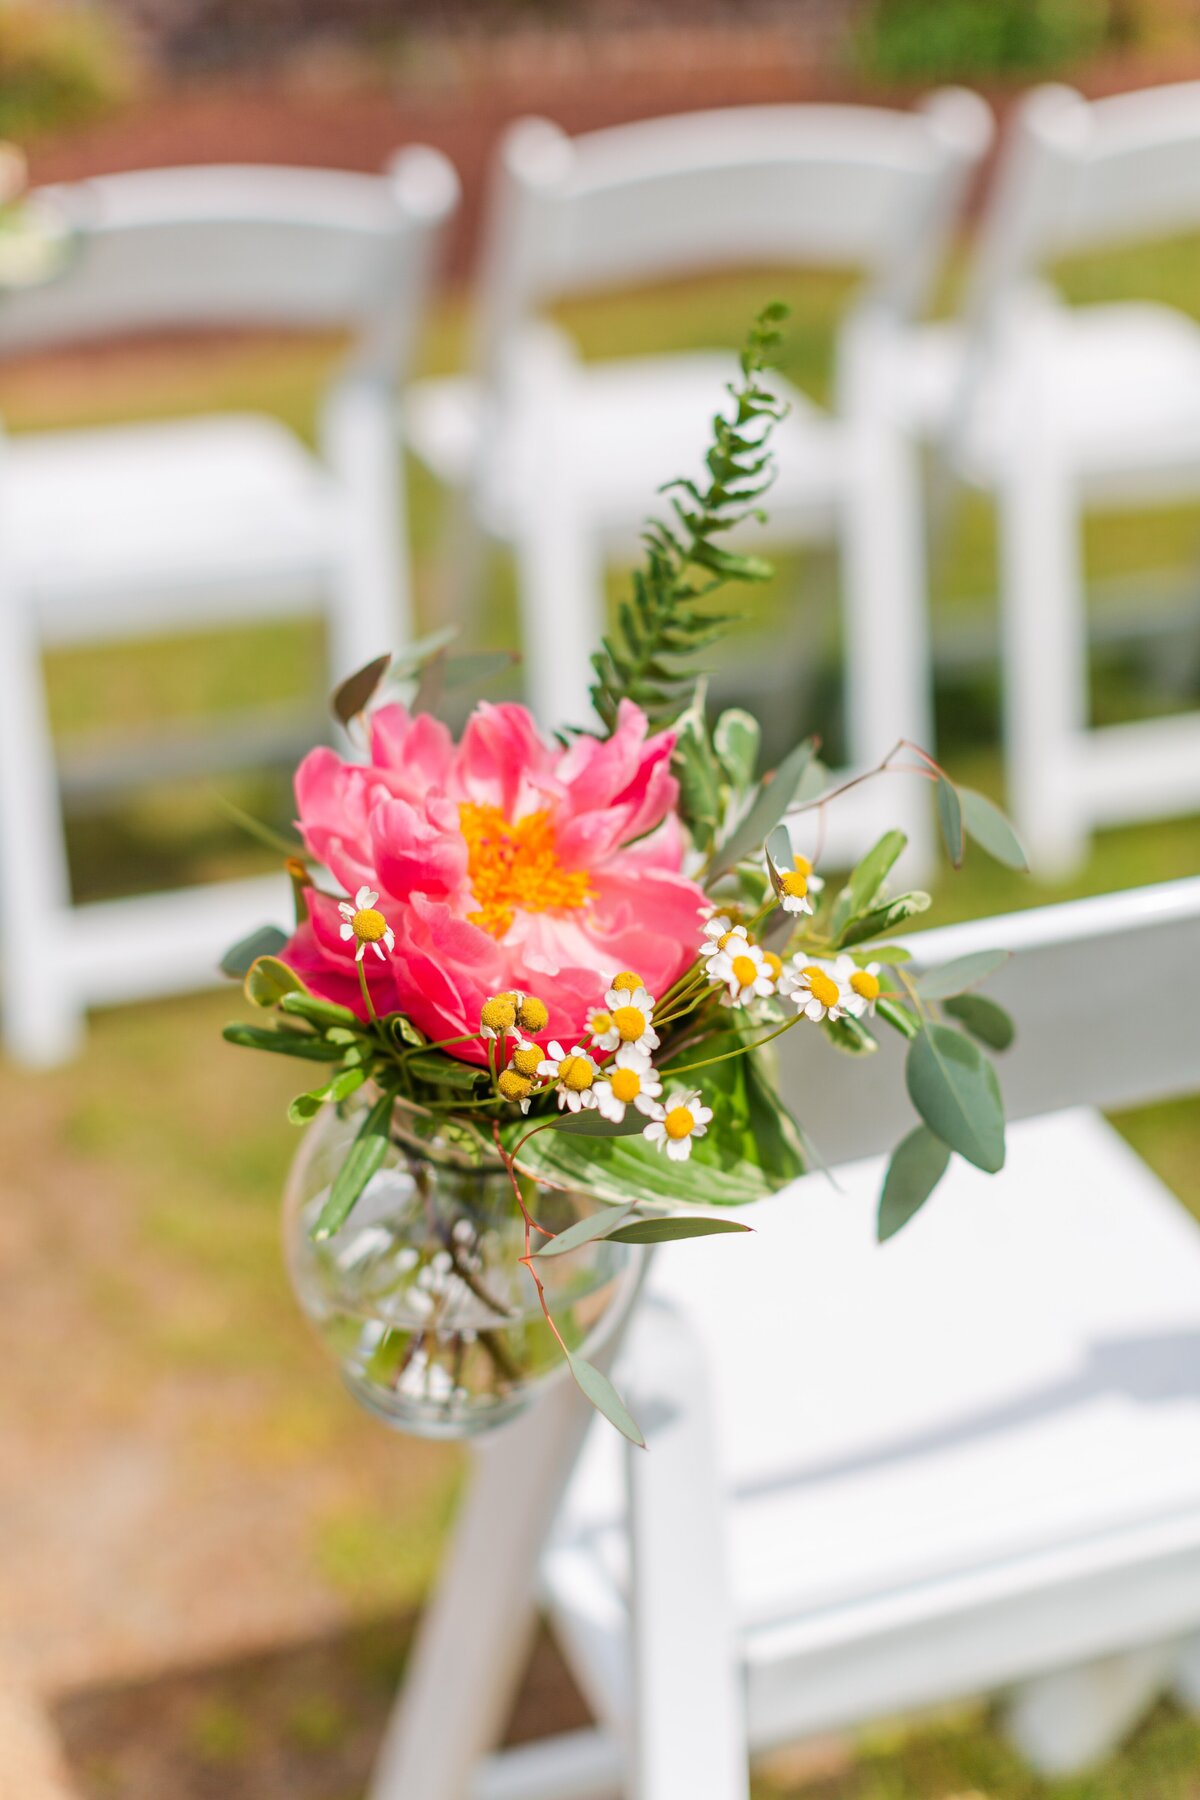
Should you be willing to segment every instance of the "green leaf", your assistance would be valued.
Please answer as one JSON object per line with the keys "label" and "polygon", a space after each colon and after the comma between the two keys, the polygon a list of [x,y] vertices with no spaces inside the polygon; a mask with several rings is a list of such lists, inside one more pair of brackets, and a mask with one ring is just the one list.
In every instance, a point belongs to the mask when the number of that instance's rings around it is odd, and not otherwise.
{"label": "green leaf", "polygon": [[479,1066],[454,1059],[440,1052],[432,1051],[412,1054],[405,1059],[404,1067],[415,1079],[465,1092],[473,1091],[481,1081],[487,1080],[487,1071]]}
{"label": "green leaf", "polygon": [[772,888],[777,896],[783,896],[782,875],[790,872],[794,869],[795,859],[790,834],[786,826],[781,823],[772,830],[764,847],[764,853]]}
{"label": "green leaf", "polygon": [[951,1153],[948,1147],[924,1125],[920,1125],[904,1138],[891,1156],[879,1204],[877,1226],[877,1241],[883,1242],[895,1235],[915,1214],[929,1197],[946,1171]]}
{"label": "green leaf", "polygon": [[286,1030],[256,1027],[238,1022],[224,1028],[223,1039],[233,1044],[314,1061],[330,1062],[342,1060],[342,1048],[317,1035]]}
{"label": "green leaf", "polygon": [[[661,1068],[668,1094],[674,1086],[698,1087],[715,1114],[704,1137],[695,1139],[688,1160],[675,1163],[641,1136],[583,1139],[568,1132],[546,1131],[533,1136],[520,1153],[519,1165],[531,1175],[620,1204],[637,1200],[657,1207],[667,1202],[691,1207],[737,1205],[765,1197],[803,1173],[805,1164],[796,1127],[769,1083],[763,1059],[750,1052],[676,1076],[669,1062]],[[706,1041],[702,1053],[694,1048],[676,1059],[680,1064],[722,1055],[747,1041],[732,1024]]]}
{"label": "green leaf", "polygon": [[752,1228],[732,1220],[703,1217],[672,1217],[674,1218],[641,1219],[606,1234],[611,1241],[641,1245],[738,1232],[750,1232]]}
{"label": "green leaf", "polygon": [[886,833],[862,859],[856,867],[838,897],[833,914],[832,928],[836,936],[852,918],[874,906],[880,898],[887,876],[907,845],[907,836],[897,829]]}
{"label": "green leaf", "polygon": [[378,688],[392,661],[391,653],[386,653],[376,658],[341,682],[333,692],[330,703],[334,715],[344,727],[349,727],[354,718],[363,712]]}
{"label": "green leaf", "polygon": [[304,982],[289,966],[273,955],[263,955],[256,958],[247,972],[243,986],[246,997],[251,1003],[263,1009],[270,1009],[279,1004],[287,994],[307,994]]}
{"label": "green leaf", "polygon": [[944,844],[953,867],[961,867],[965,850],[963,810],[958,790],[944,775],[939,774],[937,782],[937,805],[939,824]]}
{"label": "green leaf", "polygon": [[717,720],[713,733],[713,746],[720,764],[734,789],[739,792],[747,789],[753,780],[760,747],[761,727],[751,714],[739,708],[732,708],[723,712]]}
{"label": "green leaf", "polygon": [[990,998],[974,994],[967,994],[947,999],[944,1010],[957,1018],[973,1036],[997,1051],[1004,1051],[1010,1047],[1015,1038],[1015,1029],[1012,1019],[1005,1009]]}
{"label": "green leaf", "polygon": [[896,944],[881,944],[871,946],[870,950],[853,953],[853,960],[861,965],[874,962],[887,966],[908,964],[912,959],[912,952],[906,947]]}
{"label": "green leaf", "polygon": [[671,768],[680,783],[681,810],[698,840],[708,844],[717,827],[722,811],[720,771],[710,745],[702,711],[702,695],[698,694],[697,700],[683,715],[678,724],[678,734]]}
{"label": "green leaf", "polygon": [[[347,1031],[356,1038],[367,1029],[350,1009],[306,992],[291,992],[284,996],[280,1004],[281,1011],[290,1016],[297,1016],[319,1026]],[[344,1038],[336,1041],[348,1041]]]}
{"label": "green leaf", "polygon": [[582,1110],[578,1113],[564,1112],[546,1122],[546,1128],[581,1136],[600,1138],[636,1135],[641,1132],[647,1122],[646,1118],[631,1107],[620,1121],[609,1120],[594,1109]]}
{"label": "green leaf", "polygon": [[394,1043],[412,1048],[420,1048],[428,1042],[427,1037],[402,1013],[389,1013],[382,1021],[382,1025]]}
{"label": "green leaf", "polygon": [[383,1093],[366,1116],[335,1177],[328,1197],[311,1234],[314,1240],[320,1241],[334,1234],[346,1220],[367,1184],[382,1166],[389,1144],[394,1095],[390,1090]]}
{"label": "green leaf", "polygon": [[921,1025],[909,1010],[897,1001],[882,997],[876,1003],[877,1015],[908,1039],[912,1039],[920,1034]]}
{"label": "green leaf", "polygon": [[791,805],[800,782],[815,753],[815,739],[808,739],[795,747],[781,763],[771,779],[761,784],[754,800],[741,822],[733,829],[719,849],[713,865],[713,876],[732,867],[745,856],[759,854],[766,839]]}
{"label": "green leaf", "polygon": [[273,955],[285,947],[289,940],[286,933],[274,926],[264,926],[237,942],[227,950],[220,963],[221,972],[233,979],[243,980],[255,961],[265,955]]}
{"label": "green leaf", "polygon": [[[839,947],[845,949],[895,928],[911,917],[928,909],[931,903],[930,896],[922,891],[914,891],[889,901],[850,921],[842,932]],[[871,958],[878,959],[874,950]]]}
{"label": "green leaf", "polygon": [[961,788],[960,792],[965,830],[986,852],[1003,865],[1021,872],[1027,872],[1029,866],[1024,850],[1014,829],[1003,813],[991,800],[970,788]]}
{"label": "green leaf", "polygon": [[824,1019],[823,1026],[827,1038],[841,1051],[856,1056],[875,1052],[879,1047],[877,1041],[858,1019],[846,1014],[838,1019]]}
{"label": "green leaf", "polygon": [[567,1358],[571,1373],[578,1386],[592,1406],[613,1424],[619,1432],[638,1447],[645,1448],[645,1438],[609,1380],[601,1371],[581,1357],[568,1353]]}
{"label": "green leaf", "polygon": [[567,1228],[544,1242],[534,1253],[537,1257],[544,1258],[568,1254],[583,1245],[596,1239],[609,1237],[635,1209],[636,1203],[631,1202],[621,1207],[607,1207]]}
{"label": "green leaf", "polygon": [[992,950],[975,953],[932,968],[916,977],[915,986],[922,997],[928,999],[941,999],[960,994],[984,981],[999,970],[1010,958],[1011,952],[1004,950]]}
{"label": "green leaf", "polygon": [[956,1029],[932,1023],[910,1045],[906,1061],[906,1083],[910,1097],[922,1119],[940,1139],[974,1165],[990,1173],[998,1172],[1005,1160],[1003,1105],[995,1072],[975,1044]]}

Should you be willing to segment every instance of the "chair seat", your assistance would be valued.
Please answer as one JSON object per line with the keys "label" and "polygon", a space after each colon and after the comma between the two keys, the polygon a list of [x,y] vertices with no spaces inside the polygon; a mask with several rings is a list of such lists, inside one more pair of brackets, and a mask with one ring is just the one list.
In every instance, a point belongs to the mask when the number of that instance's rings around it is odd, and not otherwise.
{"label": "chair seat", "polygon": [[[157,630],[189,620],[187,598],[229,589],[235,602],[266,588],[287,591],[294,602],[297,583],[317,580],[330,567],[337,550],[340,516],[334,486],[318,461],[282,423],[258,416],[226,416],[16,437],[6,446],[6,554],[15,560],[19,577],[38,597],[46,637],[122,633],[141,622]],[[176,601],[169,616],[160,610],[165,599]]]}
{"label": "chair seat", "polygon": [[[758,1743],[1028,1676],[1031,1640],[1050,1667],[1200,1624],[1200,1231],[1166,1189],[1099,1116],[1082,1110],[1012,1127],[1006,1172],[993,1181],[957,1161],[931,1205],[891,1244],[876,1246],[872,1228],[883,1165],[873,1161],[838,1170],[839,1191],[814,1176],[746,1213],[754,1238],[674,1245],[657,1254],[649,1289],[685,1313],[705,1342],[730,1520],[731,1599],[751,1672],[751,1727]],[[623,1624],[628,1574],[620,1449],[611,1431],[591,1435],[544,1572],[563,1639],[586,1662]],[[636,1403],[653,1406],[653,1369],[638,1369],[635,1336],[625,1379]],[[601,1658],[600,1697],[621,1706],[621,1657]],[[1039,1626],[1011,1630],[1013,1609],[1049,1606]],[[1157,1587],[1146,1572],[1168,1550],[1183,1562]],[[1053,1603],[1074,1582],[1072,1605]]]}
{"label": "chair seat", "polygon": [[[583,495],[588,523],[605,536],[635,539],[648,512],[665,507],[658,490],[671,475],[705,476],[699,453],[726,385],[738,374],[734,357],[715,352],[631,358],[584,364],[569,355],[539,356],[530,373],[511,383],[520,400],[507,412],[496,440],[489,443],[485,398],[478,384],[465,376],[416,384],[405,402],[409,445],[442,481],[458,487],[475,479],[478,508],[485,528],[504,539],[518,530],[526,509],[545,503],[548,470]],[[770,500],[771,528],[792,533],[808,519],[820,530],[845,483],[846,438],[838,423],[787,383],[775,383],[791,410],[775,439],[778,475]]]}
{"label": "chair seat", "polygon": [[1200,468],[1200,325],[1170,306],[1133,302],[1070,308],[1041,302],[1011,328],[1012,354],[1000,351],[980,380],[961,427],[954,415],[966,344],[961,329],[953,324],[929,326],[919,333],[904,376],[907,408],[935,435],[948,428],[955,434],[961,474],[979,485],[992,486],[1026,449],[1030,406],[1065,445],[1070,464],[1092,499],[1137,503],[1144,495],[1168,501],[1173,475],[1184,495],[1193,491]]}

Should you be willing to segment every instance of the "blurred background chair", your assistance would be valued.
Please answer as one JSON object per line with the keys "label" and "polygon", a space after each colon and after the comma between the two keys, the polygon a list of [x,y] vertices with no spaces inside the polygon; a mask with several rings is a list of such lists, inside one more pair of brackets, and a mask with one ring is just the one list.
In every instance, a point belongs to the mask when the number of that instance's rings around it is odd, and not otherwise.
{"label": "blurred background chair", "polygon": [[[729,353],[679,353],[584,363],[570,339],[543,318],[548,306],[569,297],[736,265],[863,269],[867,278],[840,327],[835,405],[829,413],[780,380],[792,412],[778,435],[778,478],[768,501],[773,542],[833,542],[841,549],[847,746],[852,764],[876,761],[903,735],[932,742],[922,514],[913,450],[886,410],[884,375],[941,267],[967,180],[990,140],[991,116],[982,100],[961,90],[943,90],[913,113],[849,106],[764,106],[664,118],[570,138],[549,122],[527,119],[508,130],[494,172],[478,303],[476,371],[473,376],[415,385],[407,405],[411,446],[443,481],[465,491],[473,525],[515,552],[528,698],[542,722],[555,726],[588,719],[589,655],[603,632],[605,559],[636,555],[640,531],[661,483],[675,474],[700,475],[696,448],[736,366]],[[853,856],[883,816],[868,789],[844,807],[848,842],[827,852]],[[906,804],[915,865],[929,853],[925,795],[888,789],[888,821]]]}
{"label": "blurred background chair", "polygon": [[426,300],[440,231],[457,202],[457,176],[439,153],[417,146],[399,153],[384,176],[266,167],[193,167],[118,175],[44,193],[77,235],[72,258],[54,283],[0,301],[0,355],[151,329],[240,326],[349,329],[352,347],[322,406],[319,453],[314,455],[282,423],[262,415],[225,415],[15,438],[0,444],[0,932],[5,1040],[11,1054],[30,1064],[52,1064],[77,1048],[86,1006],[207,985],[222,947],[267,906],[262,884],[236,883],[73,907],[41,662],[46,647],[150,637],[317,610],[326,618],[331,676],[339,678],[410,635],[407,544],[394,419],[396,383],[407,370]]}
{"label": "blurred background chair", "polygon": [[1200,712],[1093,728],[1089,717],[1088,628],[1082,531],[1088,509],[1122,510],[1169,504],[1200,497],[1200,324],[1171,306],[1134,301],[1069,307],[1045,278],[1056,259],[1161,238],[1200,226],[1200,83],[1186,83],[1089,103],[1068,87],[1042,87],[1025,97],[1012,123],[973,267],[965,327],[930,328],[918,381],[951,470],[960,480],[995,494],[999,519],[1004,726],[1009,803],[1036,871],[1051,878],[1077,869],[1094,828],[1188,812],[1200,805]]}
{"label": "blurred background chair", "polygon": [[[1020,1020],[1018,1044],[1001,1064],[1012,1125],[1005,1172],[991,1179],[957,1161],[926,1209],[893,1244],[875,1244],[875,1213],[885,1162],[843,1159],[891,1143],[907,1129],[896,1042],[854,1065],[793,1033],[787,1079],[836,1169],[836,1186],[818,1174],[739,1216],[757,1228],[718,1259],[703,1242],[658,1250],[616,1372],[650,1447],[633,1451],[600,1421],[574,1471],[541,1571],[551,1625],[601,1728],[504,1752],[475,1776],[475,1800],[746,1799],[746,1752],[984,1693],[1005,1694],[1009,1734],[1038,1770],[1059,1774],[1100,1758],[1165,1686],[1192,1679],[1200,1621],[1200,1230],[1094,1107],[1135,1104],[1200,1088],[1194,941],[1200,922],[1200,881],[1192,880],[924,933],[908,941],[924,967],[997,945],[1016,952],[992,986]],[[509,1655],[533,1601],[535,1541],[583,1435],[566,1383],[546,1407],[481,1447],[476,1486],[381,1763],[371,1800],[449,1800],[460,1792],[520,1673]],[[1117,958],[1173,1002],[1134,1020],[1110,974]],[[437,1707],[438,1664],[454,1697],[456,1731]],[[495,1580],[499,1593],[480,1613],[477,1596]]]}

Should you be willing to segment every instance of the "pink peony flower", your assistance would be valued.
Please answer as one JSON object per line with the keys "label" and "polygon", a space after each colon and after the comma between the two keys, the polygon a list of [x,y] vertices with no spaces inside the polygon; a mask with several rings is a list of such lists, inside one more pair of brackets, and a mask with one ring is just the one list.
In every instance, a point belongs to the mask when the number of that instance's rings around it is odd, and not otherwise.
{"label": "pink peony flower", "polygon": [[[443,723],[392,704],[372,715],[369,763],[347,763],[329,747],[315,750],[302,762],[295,780],[301,830],[308,847],[351,895],[367,887],[395,935],[395,951],[367,971],[377,1012],[402,1011],[434,1040],[477,1031],[484,999],[511,988],[536,993],[549,1007],[548,1034],[569,1042],[583,1034],[587,1016],[617,972],[632,967],[653,994],[662,994],[693,959],[703,892],[682,873],[683,835],[674,810],[679,789],[669,770],[674,733],[648,734],[647,719],[632,702],[622,701],[615,733],[606,741],[581,736],[565,748],[544,742],[527,710],[517,705],[480,705],[456,745]],[[337,899],[308,891],[308,919],[282,954],[317,994],[363,1012],[352,942],[343,942]],[[482,1046],[467,1044],[452,1053],[483,1061]]]}

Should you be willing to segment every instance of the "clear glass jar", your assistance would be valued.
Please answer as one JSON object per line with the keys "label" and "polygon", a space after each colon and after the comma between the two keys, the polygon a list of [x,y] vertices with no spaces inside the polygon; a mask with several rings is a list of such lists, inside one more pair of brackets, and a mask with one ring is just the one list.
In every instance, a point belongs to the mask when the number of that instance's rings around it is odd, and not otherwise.
{"label": "clear glass jar", "polygon": [[[546,1382],[566,1376],[564,1357],[543,1316],[530,1273],[517,1261],[525,1250],[525,1228],[506,1172],[498,1162],[480,1168],[442,1158],[436,1145],[425,1147],[396,1135],[383,1166],[368,1184],[343,1226],[328,1239],[315,1243],[310,1235],[338,1168],[370,1102],[358,1095],[339,1111],[329,1107],[308,1129],[287,1183],[284,1212],[285,1256],[300,1304],[335,1360],[352,1395],[387,1425],[422,1436],[457,1439],[517,1416]],[[631,1301],[638,1274],[633,1249],[607,1240],[595,1240],[538,1264],[548,1304],[567,1347],[591,1359]],[[550,1232],[560,1232],[603,1205],[578,1194],[523,1181],[523,1194],[532,1216]]]}

